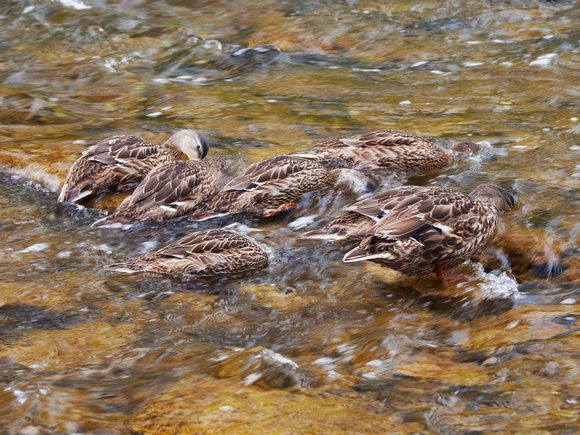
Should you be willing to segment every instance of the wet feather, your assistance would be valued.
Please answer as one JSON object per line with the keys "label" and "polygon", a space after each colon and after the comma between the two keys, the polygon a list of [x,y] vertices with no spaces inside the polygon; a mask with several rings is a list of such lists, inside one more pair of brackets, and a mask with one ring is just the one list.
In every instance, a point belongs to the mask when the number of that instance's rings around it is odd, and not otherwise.
{"label": "wet feather", "polygon": [[218,157],[206,162],[190,161],[174,161],[160,165],[149,172],[131,196],[125,199],[117,209],[109,216],[94,223],[91,227],[115,227],[119,226],[125,229],[130,227],[136,223],[146,220],[160,222],[185,216],[195,211],[204,205],[217,194],[221,183],[221,171],[225,164],[225,159]]}
{"label": "wet feather", "polygon": [[203,220],[244,211],[261,213],[264,217],[275,214],[282,210],[285,206],[289,206],[303,194],[330,186],[335,183],[337,176],[334,171],[329,171],[319,163],[289,156],[277,156],[253,163],[241,174],[232,180],[200,211],[193,214],[188,220]]}
{"label": "wet feather", "polygon": [[307,232],[302,235],[304,238],[338,240],[356,238],[361,238],[352,234],[357,231],[370,226],[386,215],[390,213],[396,208],[400,209],[409,207],[417,202],[422,200],[444,192],[446,190],[439,188],[426,188],[415,186],[401,186],[395,188],[389,189],[371,197],[362,199],[352,204],[340,215],[331,221],[324,227],[320,229]]}
{"label": "wet feather", "polygon": [[413,170],[424,170],[439,169],[451,165],[454,160],[454,155],[458,153],[476,152],[479,148],[474,142],[462,142],[453,147],[451,155],[425,138],[404,132],[389,130],[384,130],[353,137],[333,139],[319,143],[309,150],[290,153],[289,155],[321,161],[342,166],[348,166],[360,169],[386,167]]}
{"label": "wet feather", "polygon": [[186,157],[195,160],[202,160],[208,152],[208,143],[203,133],[192,130],[184,130],[172,135],[163,145],[156,145],[138,137],[121,135],[111,137],[100,142],[85,151],[79,159],[72,165],[58,198],[58,202],[71,202],[109,190],[135,185],[142,181],[146,174],[158,165]]}
{"label": "wet feather", "polygon": [[268,266],[268,256],[260,246],[248,238],[223,229],[212,229],[193,233],[165,247],[129,262],[109,265],[105,267],[112,270],[130,273],[139,272],[152,272],[201,277],[229,273],[237,273],[264,268]]}
{"label": "wet feather", "polygon": [[351,237],[363,237],[358,247],[347,253],[344,258],[345,262],[369,260],[391,268],[408,275],[428,274],[440,268],[451,268],[470,258],[490,237],[496,226],[499,212],[511,211],[515,204],[513,196],[500,187],[489,183],[477,187],[468,196],[450,189],[436,188],[419,188],[406,200],[393,208],[390,213],[370,225],[350,232]]}

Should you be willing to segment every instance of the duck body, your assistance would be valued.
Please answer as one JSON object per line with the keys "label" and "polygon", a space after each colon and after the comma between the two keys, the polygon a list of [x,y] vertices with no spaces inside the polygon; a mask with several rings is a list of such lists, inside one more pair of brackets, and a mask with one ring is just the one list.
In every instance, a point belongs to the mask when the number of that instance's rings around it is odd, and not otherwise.
{"label": "duck body", "polygon": [[126,229],[141,221],[147,220],[161,222],[182,217],[194,211],[207,203],[219,190],[221,182],[221,171],[225,165],[225,160],[219,156],[208,161],[201,162],[192,160],[186,161],[172,161],[159,165],[149,172],[130,197],[126,198],[112,214],[94,223],[91,227],[119,227]]}
{"label": "duck body", "polygon": [[359,200],[348,207],[344,212],[321,229],[310,231],[303,234],[303,238],[334,240],[339,240],[357,238],[361,238],[360,232],[358,236],[353,235],[365,228],[369,227],[394,210],[406,207],[417,201],[423,200],[443,193],[447,190],[436,187],[428,188],[416,186],[400,186],[379,193],[373,196]]}
{"label": "duck body", "polygon": [[128,273],[141,272],[151,272],[202,277],[228,273],[236,273],[265,268],[268,264],[268,257],[265,251],[253,241],[230,231],[219,229],[211,229],[193,233],[161,249],[145,255],[130,262],[109,265],[105,268]]}
{"label": "duck body", "polygon": [[453,161],[453,156],[426,139],[409,133],[391,130],[373,132],[363,135],[346,138],[341,138],[325,141],[304,152],[293,152],[288,155],[340,164],[357,168],[378,168],[382,167],[415,170],[424,170],[439,169],[450,165]]}
{"label": "duck body", "polygon": [[369,260],[396,270],[410,276],[436,272],[441,278],[443,269],[454,267],[470,258],[482,244],[486,242],[492,234],[498,221],[498,213],[511,210],[516,202],[509,193],[500,187],[490,183],[479,185],[469,196],[450,189],[438,188],[421,188],[404,200],[388,214],[369,226],[355,231],[351,235],[364,237],[359,246],[346,254],[343,261],[350,262]]}
{"label": "duck body", "polygon": [[305,193],[321,189],[333,185],[338,175],[333,171],[329,171],[317,162],[289,156],[276,156],[259,161],[251,165],[241,174],[230,181],[203,209],[190,216],[189,220],[197,221],[244,211],[257,212],[263,217],[270,217],[282,211],[296,207],[295,200]]}
{"label": "duck body", "polygon": [[70,169],[58,199],[59,202],[73,202],[106,191],[133,185],[141,182],[147,173],[157,166],[186,156],[195,160],[202,160],[208,152],[208,143],[203,133],[192,130],[183,130],[173,135],[163,144],[158,146],[135,136],[121,135],[114,136],[103,140],[86,150]]}

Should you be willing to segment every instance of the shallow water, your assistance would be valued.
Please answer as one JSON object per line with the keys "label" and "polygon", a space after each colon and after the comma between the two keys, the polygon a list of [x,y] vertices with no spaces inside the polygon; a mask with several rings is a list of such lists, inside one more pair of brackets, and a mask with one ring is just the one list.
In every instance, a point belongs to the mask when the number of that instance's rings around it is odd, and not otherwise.
{"label": "shallow water", "polygon": [[[578,431],[580,403],[579,326],[580,50],[576,1],[406,1],[402,2],[246,1],[223,2],[62,0],[48,2],[15,0],[0,7],[0,238],[0,425],[5,433],[186,433],[212,431],[269,433],[522,431],[572,433]],[[180,222],[125,231],[88,228],[121,200],[115,194],[87,207],[56,203],[57,193],[70,166],[85,148],[112,134],[134,134],[159,143],[181,128],[202,129],[211,140],[210,155],[224,155],[229,162],[224,182],[255,160],[309,147],[321,140],[380,129],[396,129],[423,135],[445,148],[465,138],[479,142],[483,150],[446,170],[420,175],[381,171],[368,173],[355,190],[342,186],[305,196],[294,211],[267,221],[244,214],[200,223]],[[444,285],[431,276],[406,278],[375,265],[340,262],[353,243],[301,240],[301,232],[319,227],[363,194],[368,179],[379,189],[402,184],[440,185],[468,192],[482,182],[492,181],[517,195],[518,207],[505,216],[486,253],[456,268],[454,281]],[[252,237],[270,251],[270,266],[264,271],[197,282],[153,274],[123,275],[102,269],[104,265],[145,254],[195,230],[224,226]]]}

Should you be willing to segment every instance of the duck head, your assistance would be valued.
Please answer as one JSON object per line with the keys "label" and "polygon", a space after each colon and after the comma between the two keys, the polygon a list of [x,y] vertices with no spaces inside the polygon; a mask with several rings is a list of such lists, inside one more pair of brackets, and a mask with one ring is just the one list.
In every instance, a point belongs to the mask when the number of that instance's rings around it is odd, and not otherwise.
{"label": "duck head", "polygon": [[181,152],[187,155],[190,160],[203,160],[207,154],[209,149],[209,143],[206,137],[202,132],[194,130],[182,130],[171,136],[166,143],[166,145],[177,149]]}

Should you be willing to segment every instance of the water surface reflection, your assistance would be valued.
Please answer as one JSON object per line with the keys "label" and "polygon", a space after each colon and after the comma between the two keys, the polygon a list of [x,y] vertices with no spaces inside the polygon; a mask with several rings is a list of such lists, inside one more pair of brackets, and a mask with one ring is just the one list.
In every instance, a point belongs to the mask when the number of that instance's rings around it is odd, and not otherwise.
{"label": "water surface reflection", "polygon": [[[0,330],[0,420],[7,433],[90,433],[227,432],[440,432],[538,430],[568,433],[578,428],[579,228],[579,75],[578,5],[573,1],[461,2],[265,2],[60,0],[51,2],[17,0],[0,7]],[[182,127],[203,130],[211,140],[210,155],[223,155],[228,161],[224,183],[258,159],[306,148],[323,139],[381,129],[396,129],[424,135],[446,149],[465,138],[480,142],[482,152],[440,172],[412,175],[391,171],[367,172],[357,191],[342,187],[305,196],[294,211],[267,221],[244,214],[202,223],[181,222],[126,231],[89,229],[122,199],[110,194],[85,207],[55,202],[66,171],[85,148],[112,134],[135,134],[159,144]],[[439,185],[469,192],[480,183],[491,181],[510,189],[518,197],[518,207],[504,218],[487,251],[456,269],[457,279],[445,286],[432,277],[405,278],[374,265],[341,263],[350,242],[319,243],[299,238],[301,232],[322,226],[373,185],[378,190],[402,184]],[[193,282],[156,274],[123,275],[104,270],[102,266],[142,255],[196,230],[229,225],[269,248],[272,262],[265,271]]]}

